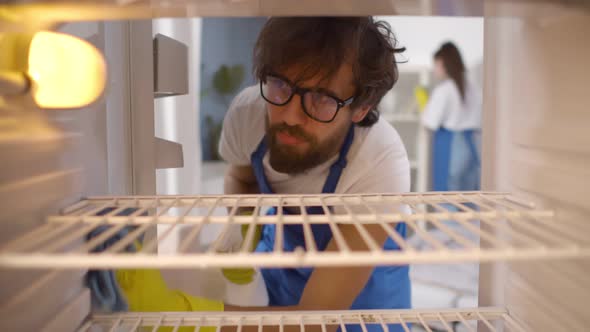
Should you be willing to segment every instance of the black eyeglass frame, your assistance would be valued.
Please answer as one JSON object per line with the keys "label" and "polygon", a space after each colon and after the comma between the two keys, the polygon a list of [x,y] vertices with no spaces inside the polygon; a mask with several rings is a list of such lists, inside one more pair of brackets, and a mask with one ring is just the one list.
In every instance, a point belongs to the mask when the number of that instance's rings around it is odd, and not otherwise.
{"label": "black eyeglass frame", "polygon": [[[305,114],[312,119],[319,122],[324,123],[329,123],[333,121],[337,115],[340,109],[349,105],[355,100],[355,95],[345,100],[341,100],[341,99],[331,94],[324,92],[320,92],[323,94],[335,100],[337,105],[336,111],[334,113],[333,117],[329,120],[321,120],[316,118],[309,113],[305,106],[304,99],[305,94],[309,92],[314,92],[314,89],[310,89],[298,87],[287,79],[279,75],[273,74],[268,74],[264,79],[260,81],[260,91],[261,95],[265,101],[273,105],[278,106],[284,106],[288,104],[292,99],[295,94],[300,95],[301,106]],[[288,99],[283,103],[276,103],[269,100],[264,94],[263,89],[263,85],[267,77],[272,77],[283,81],[289,85],[292,92]]]}

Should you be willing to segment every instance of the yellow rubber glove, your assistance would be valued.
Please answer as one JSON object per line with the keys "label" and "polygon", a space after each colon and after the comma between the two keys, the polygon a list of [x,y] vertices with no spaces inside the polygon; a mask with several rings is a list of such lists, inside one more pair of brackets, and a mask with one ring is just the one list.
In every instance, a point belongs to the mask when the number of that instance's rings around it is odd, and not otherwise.
{"label": "yellow rubber glove", "polygon": [[[151,269],[122,269],[115,272],[118,284],[126,298],[130,311],[147,312],[159,312],[200,311],[224,311],[224,305],[222,302],[210,300],[203,298],[189,295],[177,290],[170,290],[167,286],[159,270]],[[215,332],[215,327],[201,327],[198,332]],[[196,330],[192,327],[182,327],[177,331],[190,332]],[[163,327],[158,329],[158,332],[165,332],[172,331],[173,327]]]}
{"label": "yellow rubber glove", "polygon": [[[235,284],[240,285],[245,285],[251,283],[254,279],[256,272],[253,268],[226,268],[222,269],[222,273],[226,279]],[[249,249],[250,252],[254,251],[261,237],[261,231],[262,227],[258,225],[255,230],[253,240]],[[250,225],[245,224],[241,226],[241,230],[242,238],[245,239]],[[244,215],[251,215],[253,211],[246,211],[240,214]]]}
{"label": "yellow rubber glove", "polygon": [[[177,290],[170,290],[168,287],[159,270],[151,269],[122,269],[116,271],[115,275],[117,282],[127,301],[130,311],[143,312],[169,312],[192,311],[224,311],[224,305],[222,302],[210,300],[204,298],[192,296]],[[216,327],[201,327],[198,332],[214,332]],[[182,327],[177,330],[183,332],[192,332],[196,329],[192,327]],[[173,327],[163,327],[158,329],[158,332],[169,332],[173,330]],[[141,243],[135,243],[137,250],[141,250]]]}
{"label": "yellow rubber glove", "polygon": [[422,112],[426,106],[428,102],[428,97],[429,99],[428,93],[424,87],[420,86],[419,86],[415,88],[415,98],[419,108],[419,111]]}

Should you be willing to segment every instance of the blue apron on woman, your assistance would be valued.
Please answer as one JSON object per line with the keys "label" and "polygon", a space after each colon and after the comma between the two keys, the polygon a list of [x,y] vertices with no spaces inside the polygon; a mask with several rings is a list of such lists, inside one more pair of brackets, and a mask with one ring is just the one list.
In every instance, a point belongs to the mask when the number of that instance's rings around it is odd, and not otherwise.
{"label": "blue apron on woman", "polygon": [[[409,308],[411,304],[411,291],[407,265],[401,266],[379,266],[375,268],[364,288],[354,301],[350,309],[388,309]],[[306,284],[314,268],[288,268],[284,269],[261,269],[269,297],[269,305],[274,306],[298,305]],[[337,161],[332,165],[321,193],[334,193],[343,170],[346,166],[346,157],[354,139],[354,125],[352,125],[346,137]],[[251,156],[252,165],[261,193],[272,195],[273,191],[264,172],[263,159],[268,147],[264,137]],[[298,247],[306,248],[302,225],[284,225],[283,250],[289,252]],[[311,227],[318,250],[325,250],[332,236],[329,225],[323,224],[315,224]],[[256,249],[257,252],[272,252],[274,247],[275,225],[264,225],[262,232],[262,237]],[[384,246],[384,250],[400,250],[393,240],[388,238]],[[321,207],[307,207],[307,214],[324,214]],[[406,233],[406,225],[402,223],[397,223],[396,230],[399,234],[405,237]],[[366,326],[369,332],[382,332],[381,325],[371,324]],[[357,325],[348,325],[347,330],[351,332],[362,332],[361,327]],[[388,326],[391,332],[403,331],[402,326],[392,324]],[[269,210],[267,214],[272,215],[276,214],[278,208],[274,207]]]}
{"label": "blue apron on woman", "polygon": [[452,131],[441,127],[434,133],[433,146],[433,190],[438,191],[462,191],[479,190],[480,186],[480,161],[478,149],[479,130],[472,130]]}

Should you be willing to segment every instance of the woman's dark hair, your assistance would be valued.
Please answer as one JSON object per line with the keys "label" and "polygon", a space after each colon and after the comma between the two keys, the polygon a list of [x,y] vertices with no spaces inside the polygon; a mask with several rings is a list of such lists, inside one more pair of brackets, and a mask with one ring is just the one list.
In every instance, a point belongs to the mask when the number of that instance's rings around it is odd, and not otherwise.
{"label": "woman's dark hair", "polygon": [[451,42],[445,42],[434,55],[434,59],[440,59],[442,62],[444,67],[447,74],[456,84],[460,93],[462,99],[465,100],[465,92],[466,86],[465,79],[465,67],[460,53],[457,47]]}
{"label": "woman's dark hair", "polygon": [[406,48],[396,48],[397,42],[390,27],[386,22],[374,21],[372,17],[273,17],[267,21],[258,38],[254,51],[254,74],[258,80],[263,81],[269,74],[284,71],[295,66],[301,67],[295,83],[307,80],[320,75],[322,81],[327,80],[333,76],[345,62],[351,63],[356,90],[354,101],[350,108],[369,105],[373,108],[358,125],[367,127],[376,123],[379,117],[377,106],[382,98],[394,85],[398,78],[398,72],[395,54],[403,52]]}

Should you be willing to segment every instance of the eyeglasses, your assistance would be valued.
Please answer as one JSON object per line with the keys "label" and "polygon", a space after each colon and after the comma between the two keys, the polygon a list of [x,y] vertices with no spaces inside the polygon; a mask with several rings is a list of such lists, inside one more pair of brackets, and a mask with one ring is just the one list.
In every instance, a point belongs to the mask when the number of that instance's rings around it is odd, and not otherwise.
{"label": "eyeglasses", "polygon": [[261,95],[268,103],[278,106],[283,106],[289,103],[296,93],[300,96],[302,108],[306,115],[319,122],[326,123],[333,121],[340,109],[353,103],[354,97],[343,100],[323,92],[315,90],[302,88],[296,86],[287,80],[274,75],[270,75],[260,82]]}

